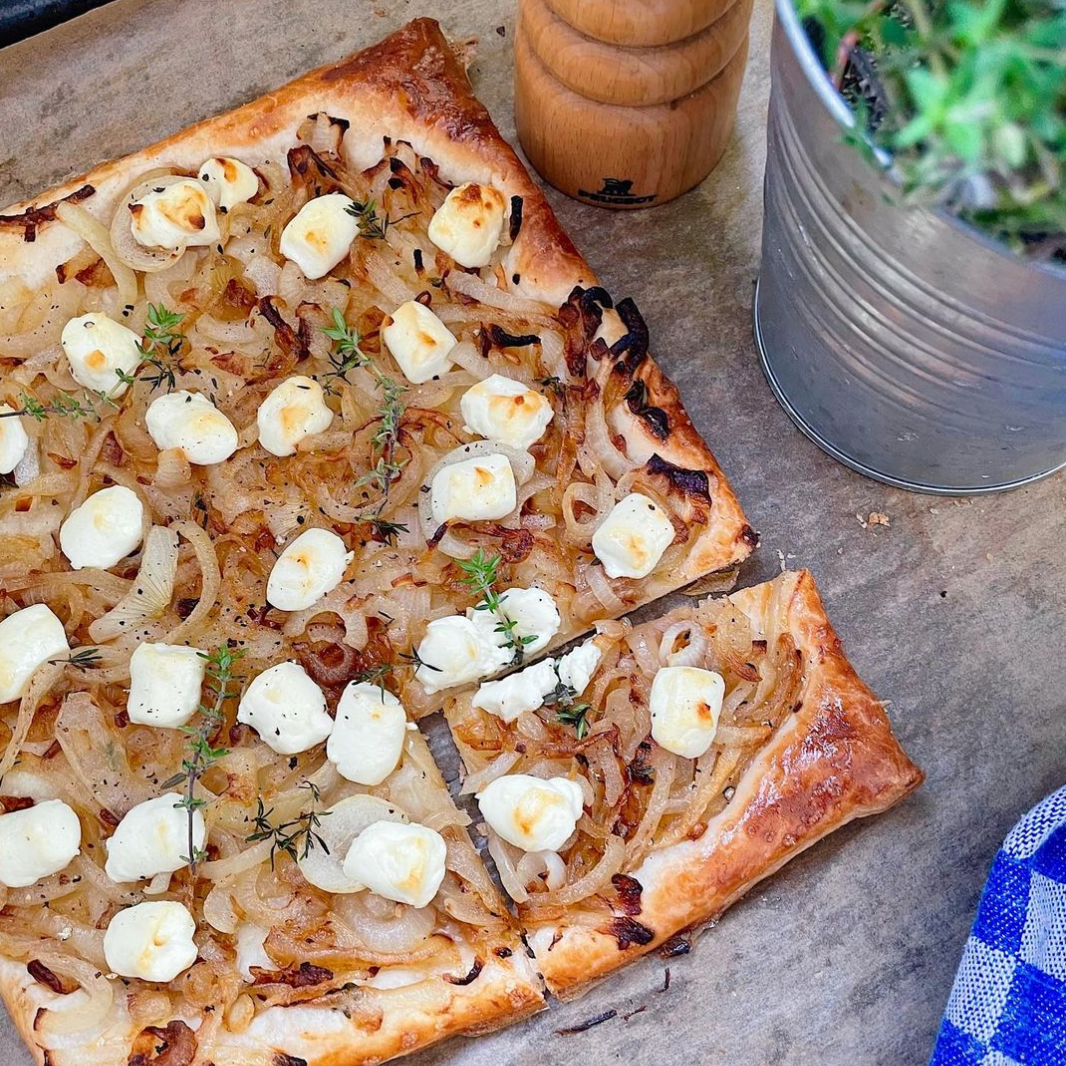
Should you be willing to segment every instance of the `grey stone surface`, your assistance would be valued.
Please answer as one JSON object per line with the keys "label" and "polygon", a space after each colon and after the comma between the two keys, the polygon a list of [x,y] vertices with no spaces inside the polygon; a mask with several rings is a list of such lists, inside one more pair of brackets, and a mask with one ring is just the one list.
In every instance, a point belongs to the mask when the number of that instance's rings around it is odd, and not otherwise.
{"label": "grey stone surface", "polygon": [[[457,1041],[412,1060],[422,1066],[460,1060],[469,1066],[553,1066],[575,1062],[722,1063],[731,1066],[901,1066],[926,1060],[985,874],[999,841],[1022,812],[1066,778],[1066,711],[1062,663],[1066,586],[1060,551],[1066,480],[1060,476],[1012,494],[972,501],[921,497],[882,487],[835,464],[799,434],[773,400],[758,368],[749,323],[758,263],[771,4],[758,0],[737,132],[721,166],[701,187],[672,204],[642,213],[612,214],[551,196],[564,224],[615,295],[633,295],[650,322],[655,349],[732,480],[764,543],[741,580],[769,578],[781,565],[812,567],[853,661],[886,700],[903,744],[929,775],[925,788],[887,816],[847,828],[800,857],[733,908],[687,957],[671,961],[671,990],[662,994],[664,962],[646,959],[572,1004],[556,1005],[535,1020],[477,1041]],[[311,67],[369,43],[415,15],[434,14],[453,36],[481,38],[473,81],[506,136],[513,139],[510,53],[514,6],[486,0],[229,0],[122,0],[0,55],[0,203],[7,203],[252,97]],[[29,1060],[7,1023],[0,1027],[0,1065],[28,1066]],[[561,1036],[554,1031],[612,1008],[618,1017],[581,1035]],[[855,515],[888,514],[890,525],[862,527]]]}

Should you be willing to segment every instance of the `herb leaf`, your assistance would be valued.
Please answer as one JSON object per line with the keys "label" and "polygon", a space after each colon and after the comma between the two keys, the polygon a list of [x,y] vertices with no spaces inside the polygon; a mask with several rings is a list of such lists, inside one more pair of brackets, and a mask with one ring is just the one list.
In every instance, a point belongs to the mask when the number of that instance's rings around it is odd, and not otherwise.
{"label": "herb leaf", "polygon": [[508,617],[502,606],[507,597],[498,593],[495,588],[498,578],[498,571],[501,560],[499,555],[487,556],[481,548],[469,560],[458,560],[459,567],[467,575],[460,581],[481,598],[474,609],[493,612],[498,623],[494,631],[504,637],[503,646],[511,648],[513,652],[512,663],[518,664],[523,660],[526,646],[537,640],[536,635],[519,635],[517,631],[518,620]]}
{"label": "herb leaf", "polygon": [[[143,339],[138,349],[142,356],[142,362],[132,376],[116,370],[121,380],[130,386],[136,377],[141,377],[150,384],[153,391],[165,384],[168,392],[176,386],[175,362],[185,338],[178,328],[185,317],[184,313],[171,312],[164,304],[148,304],[147,322]],[[143,372],[147,368],[151,368],[150,372]]]}
{"label": "herb leaf", "polygon": [[589,728],[587,716],[592,706],[586,702],[576,702],[577,693],[574,689],[560,680],[553,691],[545,697],[544,705],[556,708],[556,720],[563,724],[574,725],[576,737],[579,741],[586,736]]}
{"label": "herb leaf", "polygon": [[381,493],[382,500],[371,514],[360,518],[364,521],[383,521],[382,533],[387,538],[404,529],[397,524],[385,522],[382,517],[391,485],[399,476],[406,462],[395,457],[400,444],[400,426],[405,408],[402,397],[407,390],[405,386],[381,371],[359,346],[361,339],[359,332],[348,326],[340,309],[335,307],[332,311],[333,325],[321,330],[334,342],[330,356],[331,370],[325,374],[327,392],[336,389],[337,380],[347,382],[347,373],[364,366],[371,374],[382,397],[377,428],[370,441],[378,457],[373,467],[354,482],[354,489],[371,486]]}
{"label": "herb leaf", "polygon": [[94,417],[100,418],[91,401],[88,406],[71,393],[59,390],[50,402],[44,403],[25,391],[20,391],[20,406],[16,409],[0,413],[0,418],[24,416],[32,417],[35,421],[40,422],[51,416],[74,419]]}
{"label": "herb leaf", "polygon": [[358,220],[360,236],[369,239],[384,240],[390,227],[419,213],[415,211],[391,220],[388,216],[379,216],[377,212],[377,204],[375,200],[371,199],[363,202],[354,200],[345,210]]}
{"label": "herb leaf", "polygon": [[69,665],[81,670],[93,669],[99,666],[102,660],[102,655],[99,649],[94,647],[88,647],[72,652],[67,658],[49,660],[50,665]]}
{"label": "herb leaf", "polygon": [[275,825],[270,821],[274,808],[267,810],[260,796],[257,801],[258,809],[254,821],[257,830],[246,838],[247,842],[272,841],[270,856],[271,869],[274,870],[277,853],[282,852],[290,856],[295,863],[307,858],[316,845],[328,856],[331,852],[326,842],[316,830],[321,827],[321,819],[328,816],[330,812],[317,810],[315,805],[321,801],[320,791],[312,781],[304,780],[299,787],[309,790],[311,797],[311,807],[303,811],[294,819]]}
{"label": "herb leaf", "polygon": [[1054,258],[1066,263],[1066,85],[1066,10],[1057,0],[908,0],[892,4],[862,0],[797,0],[797,14],[812,29],[826,68],[856,109],[857,127],[850,140],[878,146],[890,155],[906,201],[940,205],[1034,258]]}
{"label": "herb leaf", "polygon": [[213,746],[211,739],[224,722],[223,709],[226,701],[236,696],[239,680],[232,671],[237,661],[244,653],[244,649],[232,650],[226,645],[220,645],[212,654],[198,653],[206,662],[207,688],[214,698],[210,703],[201,703],[199,707],[200,721],[196,726],[186,725],[181,728],[187,734],[186,753],[182,763],[182,771],[163,784],[162,789],[172,788],[184,780],[185,796],[175,805],[188,810],[188,855],[181,857],[189,863],[191,874],[195,876],[197,863],[205,858],[203,851],[195,847],[193,812],[206,804],[195,795],[197,782],[212,765],[228,753],[228,749]]}

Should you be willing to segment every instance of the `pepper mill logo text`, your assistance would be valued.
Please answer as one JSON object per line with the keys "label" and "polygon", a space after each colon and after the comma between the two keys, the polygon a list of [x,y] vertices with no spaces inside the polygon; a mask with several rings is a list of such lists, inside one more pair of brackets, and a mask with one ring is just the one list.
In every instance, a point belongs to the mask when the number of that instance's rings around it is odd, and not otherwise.
{"label": "pepper mill logo text", "polygon": [[604,177],[601,189],[596,192],[578,189],[578,197],[600,203],[624,205],[633,205],[649,203],[656,199],[656,194],[640,195],[633,195],[631,191],[634,180],[611,177]]}

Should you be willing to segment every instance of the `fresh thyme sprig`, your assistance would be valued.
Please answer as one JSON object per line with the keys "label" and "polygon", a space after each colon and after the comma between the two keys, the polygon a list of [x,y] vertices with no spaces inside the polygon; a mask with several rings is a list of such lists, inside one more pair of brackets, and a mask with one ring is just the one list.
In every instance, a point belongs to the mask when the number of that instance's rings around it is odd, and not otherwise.
{"label": "fresh thyme sprig", "polygon": [[460,580],[481,598],[474,609],[489,611],[495,615],[498,623],[494,631],[504,636],[504,646],[513,649],[513,663],[520,663],[524,656],[526,646],[537,639],[535,635],[520,636],[517,632],[517,621],[508,617],[501,606],[506,599],[506,594],[501,595],[494,589],[498,579],[498,570],[501,559],[500,555],[487,556],[481,548],[469,560],[458,560],[458,564],[467,576]]}
{"label": "fresh thyme sprig", "polygon": [[377,512],[370,512],[358,516],[357,521],[369,525],[373,528],[376,539],[387,546],[392,546],[399,534],[408,532],[409,528],[406,524],[393,522],[382,517]]}
{"label": "fresh thyme sprig", "polygon": [[248,842],[272,841],[270,856],[271,869],[274,869],[277,853],[284,852],[296,862],[306,858],[317,845],[329,856],[330,850],[325,840],[316,830],[320,828],[322,819],[331,812],[315,810],[321,799],[319,789],[313,781],[305,780],[299,787],[308,789],[311,795],[311,807],[303,811],[294,819],[275,825],[270,821],[274,808],[267,810],[261,797],[257,799],[258,809],[254,822],[257,831],[245,838]]}
{"label": "fresh thyme sprig", "polygon": [[322,332],[334,342],[329,357],[332,369],[323,375],[321,383],[326,393],[334,396],[337,391],[336,381],[348,382],[347,375],[357,368],[370,365],[370,359],[360,348],[361,336],[357,330],[348,326],[340,309],[335,307],[332,311],[332,326],[322,327]]}
{"label": "fresh thyme sprig", "polygon": [[381,662],[355,674],[354,678],[357,682],[366,683],[380,683],[387,677],[391,675],[395,668],[394,664],[387,662]]}
{"label": "fresh thyme sprig", "polygon": [[374,240],[384,240],[389,228],[419,213],[412,212],[394,219],[378,215],[376,201],[372,199],[362,202],[354,200],[346,209],[347,213],[356,218],[358,222],[360,236]]}
{"label": "fresh thyme sprig", "polygon": [[132,374],[116,369],[119,380],[131,386],[138,377],[150,383],[152,392],[165,384],[168,392],[176,386],[174,361],[180,352],[185,337],[178,327],[185,317],[184,313],[171,312],[164,304],[150,304],[148,305],[147,322],[143,339],[137,348],[143,359]]}
{"label": "fresh thyme sprig", "polygon": [[376,685],[380,689],[383,700],[388,690],[384,681],[398,668],[396,664],[389,662],[380,662],[364,670],[357,672],[352,679],[357,682]]}
{"label": "fresh thyme sprig", "polygon": [[574,688],[559,680],[554,690],[545,697],[544,706],[556,708],[556,720],[563,724],[574,725],[577,740],[581,740],[587,735],[588,727],[587,716],[592,707],[588,702],[576,702],[577,693]]}
{"label": "fresh thyme sprig", "polygon": [[387,496],[390,486],[402,469],[403,463],[396,463],[389,459],[383,454],[378,459],[375,465],[355,481],[354,488],[360,488],[367,486],[371,486]]}
{"label": "fresh thyme sprig", "polygon": [[[16,409],[0,413],[0,418],[28,416],[39,422],[53,416],[73,419],[94,417],[98,417],[97,411],[91,403],[87,405],[71,393],[59,391],[51,401],[44,403],[23,390],[20,394],[20,406]],[[108,397],[107,402],[112,403]]]}
{"label": "fresh thyme sprig", "polygon": [[147,322],[142,349],[147,354],[163,347],[171,356],[177,354],[185,335],[177,328],[185,317],[185,313],[171,312],[164,304],[150,304],[148,306]]}
{"label": "fresh thyme sprig", "polygon": [[194,812],[205,805],[205,801],[197,797],[195,793],[197,783],[211,766],[228,753],[228,749],[214,747],[210,740],[224,721],[223,709],[227,700],[237,695],[235,684],[239,680],[233,673],[234,664],[244,653],[243,649],[233,650],[222,644],[212,654],[198,653],[206,662],[207,688],[213,695],[213,701],[199,705],[200,721],[198,725],[186,725],[181,727],[188,737],[181,773],[175,775],[160,786],[165,790],[185,782],[185,796],[175,805],[188,811],[188,855],[181,858],[189,863],[191,872],[195,876],[197,863],[206,857],[203,851],[195,847],[194,834]]}
{"label": "fresh thyme sprig", "polygon": [[407,387],[381,371],[360,348],[361,337],[357,330],[348,326],[339,307],[331,311],[333,324],[321,330],[334,342],[330,358],[332,370],[326,373],[325,391],[331,391],[338,379],[347,382],[347,373],[363,366],[371,373],[382,396],[378,427],[371,439],[373,446],[380,454],[373,468],[356,480],[354,487],[373,486],[385,497],[375,512],[379,517],[392,483],[401,474],[405,461],[396,459],[400,425],[405,408],[401,398]]}
{"label": "fresh thyme sprig", "polygon": [[94,647],[78,649],[66,658],[49,660],[49,665],[69,665],[80,670],[92,669],[98,667],[102,661],[102,655],[99,649]]}
{"label": "fresh thyme sprig", "polygon": [[442,672],[442,667],[434,665],[422,659],[419,654],[417,649],[413,648],[410,652],[401,652],[400,658],[416,670],[423,668],[437,672]]}

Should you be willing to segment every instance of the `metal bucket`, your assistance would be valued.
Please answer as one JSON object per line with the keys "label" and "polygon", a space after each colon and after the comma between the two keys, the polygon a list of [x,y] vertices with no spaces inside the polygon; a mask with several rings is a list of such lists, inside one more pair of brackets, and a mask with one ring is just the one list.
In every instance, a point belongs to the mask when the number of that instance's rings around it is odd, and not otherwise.
{"label": "metal bucket", "polygon": [[852,115],[826,76],[788,0],[779,0],[773,43],[761,274],[755,299],[755,333],[764,371],[779,401],[801,429],[832,456],[860,472],[898,487],[944,494],[982,493],[1021,485],[1066,466],[1066,269],[1026,262],[942,211],[900,206],[897,186],[843,138]]}

